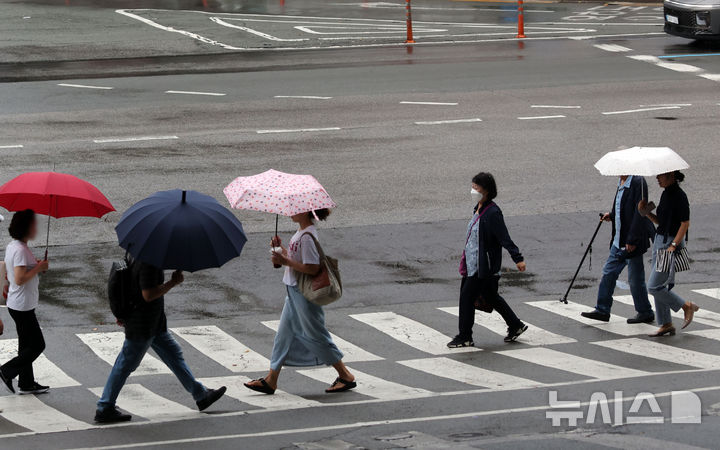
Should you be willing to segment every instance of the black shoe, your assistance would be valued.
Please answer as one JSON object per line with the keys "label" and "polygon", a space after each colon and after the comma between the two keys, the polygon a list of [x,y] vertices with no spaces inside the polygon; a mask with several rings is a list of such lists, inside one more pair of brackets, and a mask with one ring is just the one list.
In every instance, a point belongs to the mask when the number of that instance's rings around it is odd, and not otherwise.
{"label": "black shoe", "polygon": [[213,389],[209,390],[205,398],[201,400],[196,402],[199,410],[203,411],[209,407],[218,400],[224,395],[227,389],[224,385],[218,389]]}
{"label": "black shoe", "polygon": [[15,394],[15,388],[14,390],[12,379],[8,379],[0,369],[0,379],[6,387],[10,393]]}
{"label": "black shoe", "polygon": [[513,330],[509,328],[508,329],[508,335],[504,338],[504,342],[513,342],[523,333],[528,329],[528,325],[523,324],[517,328]]}
{"label": "black shoe", "polygon": [[593,310],[595,311],[581,313],[581,316],[587,318],[605,322],[609,322],[610,318],[610,314],[603,313],[597,310]]}
{"label": "black shoe", "polygon": [[627,323],[630,324],[636,324],[645,323],[649,324],[654,323],[655,319],[655,318],[654,314],[644,315],[638,314],[635,316],[627,319]]}
{"label": "black shoe", "polygon": [[467,339],[462,337],[458,335],[451,341],[447,344],[447,347],[452,348],[473,347],[474,343],[472,339]]}
{"label": "black shoe", "polygon": [[19,388],[18,390],[20,395],[33,395],[47,393],[51,387],[47,386],[43,386],[34,381],[34,384],[28,387],[18,386]]}
{"label": "black shoe", "polygon": [[130,421],[132,417],[130,414],[124,413],[115,407],[114,407],[103,410],[97,410],[94,419],[96,423],[102,424],[106,424],[124,422]]}

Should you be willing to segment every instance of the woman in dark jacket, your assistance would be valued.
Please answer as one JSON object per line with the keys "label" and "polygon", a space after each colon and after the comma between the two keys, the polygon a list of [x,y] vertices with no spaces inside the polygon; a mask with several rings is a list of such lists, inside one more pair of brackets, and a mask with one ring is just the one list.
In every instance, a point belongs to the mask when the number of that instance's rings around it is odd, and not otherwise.
{"label": "woman in dark jacket", "polygon": [[528,327],[518,318],[502,296],[498,295],[498,285],[501,268],[503,247],[509,252],[519,271],[526,271],[526,266],[522,254],[509,236],[501,210],[493,201],[497,194],[497,188],[493,175],[481,172],[472,179],[471,195],[475,204],[474,214],[468,225],[467,236],[460,267],[462,277],[459,307],[459,333],[447,346],[451,348],[475,346],[471,335],[474,322],[475,303],[481,298],[502,316],[508,327],[508,332],[504,342],[511,342],[518,338]]}

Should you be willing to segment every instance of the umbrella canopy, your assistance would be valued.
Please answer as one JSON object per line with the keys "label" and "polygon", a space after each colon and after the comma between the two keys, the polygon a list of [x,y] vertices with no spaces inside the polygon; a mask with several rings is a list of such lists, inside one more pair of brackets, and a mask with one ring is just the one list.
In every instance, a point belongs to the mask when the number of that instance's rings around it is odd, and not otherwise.
{"label": "umbrella canopy", "polygon": [[30,172],[18,176],[0,187],[0,205],[10,211],[19,211],[32,208],[38,214],[48,215],[56,218],[73,217],[101,217],[110,212],[115,210],[106,197],[94,185],[72,175],[53,172]]}
{"label": "umbrella canopy", "polygon": [[274,170],[269,170],[258,175],[237,178],[225,188],[224,192],[232,207],[236,209],[245,209],[271,213],[288,216],[325,208],[332,208],[336,206],[323,186],[312,175],[298,175],[285,173]]}
{"label": "umbrella canopy", "polygon": [[240,255],[243,247],[247,240],[241,223],[230,211],[221,205],[212,197],[193,191],[171,190],[156,193],[134,205],[125,212],[116,228],[120,246],[125,249],[136,259],[162,269],[182,270],[192,272],[208,268],[220,267],[228,261]]}
{"label": "umbrella canopy", "polygon": [[644,176],[653,176],[661,174],[689,168],[689,164],[675,152],[671,149],[667,147],[634,147],[624,150],[609,152],[598,161],[595,166],[602,175],[611,176],[635,175]]}

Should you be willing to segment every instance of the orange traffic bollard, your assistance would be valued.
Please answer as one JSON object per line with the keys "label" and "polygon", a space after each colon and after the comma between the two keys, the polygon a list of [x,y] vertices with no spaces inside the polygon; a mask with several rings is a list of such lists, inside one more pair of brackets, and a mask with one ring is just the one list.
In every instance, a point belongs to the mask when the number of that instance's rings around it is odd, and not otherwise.
{"label": "orange traffic bollard", "polygon": [[517,38],[526,38],[526,36],[524,32],[524,11],[523,0],[518,0],[518,33],[516,37]]}
{"label": "orange traffic bollard", "polygon": [[412,26],[411,5],[411,0],[406,0],[406,16],[407,36],[406,43],[415,43],[413,36]]}

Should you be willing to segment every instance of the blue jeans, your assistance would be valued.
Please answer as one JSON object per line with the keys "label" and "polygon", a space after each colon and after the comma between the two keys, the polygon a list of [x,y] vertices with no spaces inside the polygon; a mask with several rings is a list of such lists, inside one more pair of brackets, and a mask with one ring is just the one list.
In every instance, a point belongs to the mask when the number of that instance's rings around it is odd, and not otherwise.
{"label": "blue jeans", "polygon": [[[672,264],[669,272],[658,272],[655,270],[656,264],[657,253],[661,251],[666,251],[672,241],[669,237],[665,243],[666,237],[657,235],[655,239],[655,243],[653,247],[652,271],[648,283],[650,293],[654,296],[657,314],[657,322],[659,325],[672,324],[672,319],[670,310],[679,311],[685,303],[685,300],[671,290],[674,286],[675,280],[675,272]],[[684,242],[680,242],[677,248],[678,250],[684,247]]]}
{"label": "blue jeans", "polygon": [[628,274],[630,289],[632,295],[635,308],[639,315],[649,317],[653,315],[652,308],[649,301],[645,278],[643,255],[637,255],[628,259],[626,251],[619,249],[613,245],[611,247],[609,256],[603,268],[603,275],[600,283],[596,308],[599,311],[606,314],[610,313],[613,301],[613,296],[616,285],[617,279],[627,265],[628,268]]}
{"label": "blue jeans", "polygon": [[103,411],[108,408],[114,408],[120,392],[130,374],[137,369],[148,350],[152,348],[158,356],[171,370],[189,393],[191,393],[195,401],[202,400],[207,394],[207,389],[198,381],[194,377],[184,360],[181,348],[170,333],[166,331],[146,340],[125,340],[122,349],[115,362],[105,386],[101,397],[97,404],[98,410]]}

